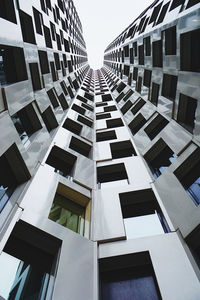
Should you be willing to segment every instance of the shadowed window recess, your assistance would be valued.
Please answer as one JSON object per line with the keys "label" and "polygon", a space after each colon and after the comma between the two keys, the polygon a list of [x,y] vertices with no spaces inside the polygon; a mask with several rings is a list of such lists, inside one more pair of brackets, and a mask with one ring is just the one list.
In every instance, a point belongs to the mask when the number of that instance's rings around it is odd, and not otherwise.
{"label": "shadowed window recess", "polygon": [[24,54],[24,50],[22,49],[23,48],[0,45],[0,83],[1,85],[14,83],[17,82],[23,81],[28,79],[26,66]]}
{"label": "shadowed window recess", "polygon": [[30,104],[26,106],[11,117],[14,124],[21,140],[25,147],[29,146],[31,142],[30,139],[31,135],[32,135],[37,131],[42,128],[41,124],[34,108],[32,103],[30,103]]}
{"label": "shadowed window recess", "polygon": [[14,144],[8,148],[0,157],[0,213],[17,187],[21,184],[27,181],[31,176],[17,147],[16,144]]}
{"label": "shadowed window recess", "polygon": [[185,94],[180,94],[179,101],[177,118],[177,122],[181,125],[191,133],[193,133],[194,128],[195,126],[196,120],[195,118],[197,106],[197,100],[189,96],[183,95]]}
{"label": "shadowed window recess", "polygon": [[47,164],[54,168],[54,171],[62,176],[67,178],[70,179],[73,177],[73,170],[77,157],[74,155],[62,149],[57,146],[54,146],[51,151],[46,161]]}
{"label": "shadowed window recess", "polygon": [[111,182],[114,182],[113,184],[114,186],[115,184],[115,180],[117,185],[122,184],[122,185],[125,184],[125,185],[129,183],[128,178],[128,177],[124,163],[118,163],[120,164],[115,164],[99,167],[97,167],[97,180],[98,186],[99,188],[107,186],[107,183],[109,183],[108,186],[112,186]]}
{"label": "shadowed window recess", "polygon": [[143,252],[118,256],[114,256],[106,258],[99,259],[100,283],[100,299],[103,300],[123,300],[121,299],[130,300],[162,300],[156,278],[154,272],[150,256],[148,251]]}
{"label": "shadowed window recess", "polygon": [[48,217],[51,220],[79,234],[88,238],[89,237],[90,219],[90,200],[88,197],[69,187],[60,183],[59,183]]}
{"label": "shadowed window recess", "polygon": [[53,202],[49,216],[49,219],[67,228],[72,230],[73,231],[82,235],[83,235],[84,228],[85,208],[78,204],[62,196],[63,195],[56,194],[56,195]]}
{"label": "shadowed window recess", "polygon": [[150,168],[155,179],[159,177],[174,161],[177,157],[176,155],[166,143],[161,139],[159,139],[151,148],[145,155],[144,157],[148,164]]}
{"label": "shadowed window recess", "polygon": [[165,218],[155,196],[151,189],[146,189],[148,190],[143,190],[123,193],[119,194],[120,201],[126,234],[127,239],[129,239],[141,237],[161,234],[171,232]]}
{"label": "shadowed window recess", "polygon": [[200,203],[200,150],[198,147],[182,164],[178,169],[176,169],[174,173],[185,189],[187,193],[197,207]]}
{"label": "shadowed window recess", "polygon": [[110,146],[112,157],[113,159],[126,157],[135,156],[137,155],[134,148],[133,147],[132,143],[128,140],[119,142],[111,143],[110,142]]}
{"label": "shadowed window recess", "polygon": [[0,294],[9,300],[18,299],[18,300],[29,299],[41,300],[44,299],[50,299],[52,296],[55,274],[56,275],[57,262],[59,250],[61,246],[61,241],[54,237],[20,220],[15,226],[0,256],[0,273],[1,283],[4,287],[1,292],[2,287],[0,287]]}

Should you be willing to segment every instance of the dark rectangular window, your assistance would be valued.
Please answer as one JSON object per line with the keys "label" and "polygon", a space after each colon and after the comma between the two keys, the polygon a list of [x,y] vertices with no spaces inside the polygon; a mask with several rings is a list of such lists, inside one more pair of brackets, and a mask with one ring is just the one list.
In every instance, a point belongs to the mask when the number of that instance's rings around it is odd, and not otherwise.
{"label": "dark rectangular window", "polygon": [[85,92],[84,97],[91,101],[95,100],[94,99],[94,96],[89,93]]}
{"label": "dark rectangular window", "polygon": [[69,148],[79,153],[80,154],[81,154],[86,157],[88,157],[90,153],[91,149],[91,145],[84,142],[80,140],[75,137],[72,136],[69,146]]}
{"label": "dark rectangular window", "polygon": [[181,166],[176,169],[174,173],[185,189],[187,193],[197,207],[200,203],[200,150],[198,147],[182,164]]}
{"label": "dark rectangular window", "polygon": [[[141,190],[133,191],[119,194],[120,201],[121,205],[122,214],[123,216],[127,239],[129,239],[148,236],[169,233],[170,229],[163,214],[161,209],[155,196],[151,189],[145,189]],[[138,223],[138,220],[141,220],[142,224]],[[153,228],[150,224],[154,223]]]}
{"label": "dark rectangular window", "polygon": [[28,43],[35,44],[36,44],[35,35],[33,26],[32,17],[26,13],[21,10],[19,10],[19,14],[21,26],[22,33],[23,39],[23,41]]}
{"label": "dark rectangular window", "polygon": [[185,0],[173,0],[172,5],[171,3],[170,11],[183,4],[184,4]]}
{"label": "dark rectangular window", "polygon": [[59,106],[59,105],[57,97],[57,92],[56,94],[55,88],[53,88],[49,90],[48,89],[47,93],[51,103],[54,109],[55,108]]}
{"label": "dark rectangular window", "polygon": [[46,14],[46,6],[44,0],[40,0],[41,8]]}
{"label": "dark rectangular window", "polygon": [[142,81],[142,77],[140,76],[139,75],[137,80],[136,87],[136,91],[139,93],[141,93]]}
{"label": "dark rectangular window", "polygon": [[11,117],[14,124],[22,142],[22,143],[27,145],[27,147],[30,143],[30,141],[29,139],[31,135],[37,131],[42,128],[41,124],[37,115],[31,102],[30,104],[26,106],[22,109],[16,113]]}
{"label": "dark rectangular window", "polygon": [[179,101],[178,109],[177,122],[190,132],[193,133],[194,128],[195,124],[195,118],[197,106],[197,99],[192,98],[192,97],[184,95],[185,94],[180,94]]}
{"label": "dark rectangular window", "polygon": [[140,112],[129,124],[130,125],[128,125],[133,135],[135,135],[143,126],[146,122],[146,120]]}
{"label": "dark rectangular window", "polygon": [[125,180],[129,179],[128,178],[126,170],[124,163],[120,163],[118,164],[113,164],[105,166],[99,167],[97,167],[97,181],[98,183],[102,183],[121,180],[127,179]]}
{"label": "dark rectangular window", "polygon": [[51,38],[50,29],[46,26],[43,25],[44,32],[45,40],[46,47],[51,48],[52,48],[52,42]]}
{"label": "dark rectangular window", "polygon": [[50,21],[50,26],[51,30],[52,40],[54,40],[55,42],[56,38],[56,30],[55,25],[51,22]]}
{"label": "dark rectangular window", "polygon": [[199,268],[200,268],[200,238],[199,240],[200,232],[200,225],[197,225],[189,235],[185,238],[186,242],[188,245],[194,257]]}
{"label": "dark rectangular window", "polygon": [[92,106],[84,103],[81,103],[81,106],[90,111],[93,112],[94,110]]}
{"label": "dark rectangular window", "polygon": [[115,105],[110,106],[104,107],[104,112],[116,111],[117,109]]}
{"label": "dark rectangular window", "polygon": [[143,98],[138,98],[136,103],[132,109],[131,108],[131,113],[132,111],[133,115],[137,114],[138,111],[146,104],[145,100],[141,99]]}
{"label": "dark rectangular window", "polygon": [[134,64],[134,57],[133,48],[130,48],[130,64]]}
{"label": "dark rectangular window", "polygon": [[89,101],[83,97],[79,95],[78,94],[76,98],[84,103],[87,103]]}
{"label": "dark rectangular window", "polygon": [[199,29],[184,33],[180,35],[180,67],[182,71],[200,72],[200,54],[199,56],[200,50],[200,29]]}
{"label": "dark rectangular window", "polygon": [[163,96],[171,100],[175,100],[176,95],[177,83],[177,76],[167,74],[163,74],[162,92],[162,96]]}
{"label": "dark rectangular window", "polygon": [[135,156],[137,155],[134,148],[133,147],[132,143],[128,140],[119,142],[111,143],[110,142],[110,146],[112,157],[112,159],[122,158],[125,157],[129,157],[134,155]]}
{"label": "dark rectangular window", "polygon": [[121,294],[125,300],[162,300],[159,289],[152,265],[150,256],[148,252],[141,252],[139,253],[129,254],[100,259],[99,269],[100,271],[100,283],[101,281],[100,293],[101,295],[100,300],[122,300]]}
{"label": "dark rectangular window", "polygon": [[155,179],[159,177],[169,166],[173,163],[177,156],[176,155],[166,143],[161,139],[159,139],[151,148],[145,155],[144,157],[148,164],[150,168]]}
{"label": "dark rectangular window", "polygon": [[176,26],[172,26],[174,27],[171,27],[165,30],[165,54],[168,55],[176,55]]}
{"label": "dark rectangular window", "polygon": [[157,22],[156,25],[162,23],[164,19],[168,9],[170,2],[170,1],[163,6]]}
{"label": "dark rectangular window", "polygon": [[0,45],[0,82],[2,85],[12,83],[23,81],[28,79],[26,66],[24,52],[25,51],[21,48],[17,47],[10,47],[8,46]]}
{"label": "dark rectangular window", "polygon": [[75,104],[73,104],[72,107],[73,110],[83,115],[85,115],[86,110],[83,108]]}
{"label": "dark rectangular window", "polygon": [[109,113],[103,113],[105,114],[100,114],[96,115],[96,120],[107,119],[107,118],[111,118],[111,114]]}
{"label": "dark rectangular window", "polygon": [[124,75],[129,76],[130,68],[130,66],[126,65],[124,65]]}
{"label": "dark rectangular window", "polygon": [[189,0],[187,4],[186,9],[187,9],[199,3],[200,1],[200,0]]}
{"label": "dark rectangular window", "polygon": [[65,38],[64,40],[64,47],[66,52],[70,52],[69,43]]}
{"label": "dark rectangular window", "polygon": [[33,89],[34,91],[39,90],[43,89],[42,88],[40,76],[39,68],[37,63],[31,63],[29,64],[30,70],[32,83]]}
{"label": "dark rectangular window", "polygon": [[58,80],[58,76],[57,71],[56,71],[54,62],[50,62],[50,66],[51,70],[52,78],[53,81],[57,81]]}
{"label": "dark rectangular window", "polygon": [[111,120],[106,120],[107,126],[107,128],[112,128],[124,126],[123,122],[122,122],[121,118],[115,118]]}
{"label": "dark rectangular window", "polygon": [[119,103],[121,99],[125,96],[124,92],[121,92],[117,97],[115,100],[118,104]]}
{"label": "dark rectangular window", "polygon": [[49,106],[41,115],[46,127],[48,131],[49,132],[54,129],[59,125],[55,116],[53,112],[51,107]]}
{"label": "dark rectangular window", "polygon": [[123,99],[123,101],[127,101],[131,96],[134,92],[132,89],[129,89],[126,93]]}
{"label": "dark rectangular window", "polygon": [[55,172],[58,173],[64,177],[68,178],[73,176],[73,168],[77,158],[76,156],[62,149],[57,146],[53,146],[53,147],[46,161],[46,163],[52,167],[53,167]]}
{"label": "dark rectangular window", "polygon": [[0,267],[1,271],[5,274],[6,278],[13,278],[13,280],[7,282],[7,285],[4,289],[9,291],[8,299],[41,299],[41,295],[53,294],[53,288],[56,270],[56,263],[58,256],[59,249],[61,246],[61,241],[55,237],[29,224],[19,220],[16,224],[1,254],[2,265],[6,265],[7,262],[13,266],[7,269]]}
{"label": "dark rectangular window", "polygon": [[13,0],[1,0],[0,3],[0,18],[2,18],[14,23],[17,23],[16,18],[15,10]]}
{"label": "dark rectangular window", "polygon": [[128,45],[124,47],[124,55],[125,57],[129,57],[129,46]]}
{"label": "dark rectangular window", "polygon": [[149,36],[144,39],[145,50],[145,54],[146,56],[150,56],[151,54],[151,37]]}
{"label": "dark rectangular window", "polygon": [[40,65],[42,74],[46,74],[50,72],[49,64],[48,59],[47,53],[46,51],[38,50]]}
{"label": "dark rectangular window", "polygon": [[[117,88],[117,91],[120,93],[123,91],[126,86],[126,84],[122,82],[121,81]],[[107,101],[107,100],[106,99],[106,101]]]}
{"label": "dark rectangular window", "polygon": [[56,39],[57,45],[57,49],[61,51],[62,49],[61,42],[60,35],[56,33]]}
{"label": "dark rectangular window", "polygon": [[159,93],[160,85],[153,82],[152,85],[151,97],[150,101],[156,106],[157,106],[158,102]]}
{"label": "dark rectangular window", "polygon": [[58,53],[54,53],[54,58],[55,62],[56,70],[60,70],[61,68],[60,59],[59,58],[59,54]]}
{"label": "dark rectangular window", "polygon": [[138,75],[138,68],[134,67],[133,74],[133,80],[135,80],[136,82]]}
{"label": "dark rectangular window", "polygon": [[116,130],[112,130],[110,131],[100,132],[96,134],[96,141],[98,142],[110,140],[114,139],[118,139],[117,138],[115,131]]}
{"label": "dark rectangular window", "polygon": [[122,106],[121,111],[123,115],[132,107],[133,103],[129,100]]}
{"label": "dark rectangular window", "polygon": [[152,71],[150,70],[146,70],[145,68],[144,73],[143,85],[147,87],[150,87],[151,81],[151,77]]}
{"label": "dark rectangular window", "polygon": [[163,65],[162,49],[162,40],[158,40],[160,41],[156,41],[152,43],[153,55],[153,67],[162,67]]}
{"label": "dark rectangular window", "polygon": [[159,3],[158,5],[154,7],[151,17],[149,21],[149,24],[151,24],[151,23],[156,21],[158,15],[162,6],[163,2]]}
{"label": "dark rectangular window", "polygon": [[0,212],[1,212],[7,203],[17,186],[28,180],[31,176],[17,147],[16,144],[14,144],[8,148],[0,157]]}
{"label": "dark rectangular window", "polygon": [[140,45],[138,48],[139,55],[139,59],[138,62],[139,60],[139,65],[144,65],[144,45]]}
{"label": "dark rectangular window", "polygon": [[79,115],[77,119],[78,121],[85,125],[89,127],[92,127],[93,126],[93,122],[87,118]]}
{"label": "dark rectangular window", "polygon": [[35,23],[36,31],[38,34],[42,35],[42,23],[43,25],[42,14],[40,12],[33,7],[33,14]]}
{"label": "dark rectangular window", "polygon": [[65,97],[63,93],[61,93],[58,97],[60,103],[63,110],[65,110],[69,108],[69,106]]}
{"label": "dark rectangular window", "polygon": [[52,9],[51,6],[51,0],[46,0],[46,5],[48,9],[49,7],[50,11]]}
{"label": "dark rectangular window", "polygon": [[134,56],[137,57],[137,42],[134,42],[133,45],[134,52]]}
{"label": "dark rectangular window", "polygon": [[144,130],[150,139],[153,140],[162,130],[165,126],[169,123],[167,119],[165,119],[162,115],[158,114]]}
{"label": "dark rectangular window", "polygon": [[60,84],[63,91],[66,97],[68,94],[67,89],[65,81],[61,81]]}
{"label": "dark rectangular window", "polygon": [[64,123],[63,125],[63,129],[64,128],[68,130],[77,135],[80,135],[81,131],[83,127],[82,125],[71,119],[67,118]]}

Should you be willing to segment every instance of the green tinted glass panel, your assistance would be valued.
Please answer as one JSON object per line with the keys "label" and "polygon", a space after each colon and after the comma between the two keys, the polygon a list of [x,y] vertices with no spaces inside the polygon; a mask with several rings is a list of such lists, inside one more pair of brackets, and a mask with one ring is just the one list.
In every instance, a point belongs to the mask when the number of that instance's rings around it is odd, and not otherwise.
{"label": "green tinted glass panel", "polygon": [[83,234],[84,228],[83,223],[84,225],[85,208],[74,202],[58,194],[56,194],[49,216],[49,218],[53,221],[73,231],[78,233]]}

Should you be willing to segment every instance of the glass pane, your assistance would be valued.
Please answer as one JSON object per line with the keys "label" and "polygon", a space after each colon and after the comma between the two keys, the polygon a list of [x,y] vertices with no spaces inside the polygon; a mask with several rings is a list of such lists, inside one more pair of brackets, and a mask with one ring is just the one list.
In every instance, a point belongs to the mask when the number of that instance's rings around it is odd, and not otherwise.
{"label": "glass pane", "polygon": [[11,196],[15,189],[15,187],[6,187],[0,186],[0,212],[1,212]]}
{"label": "glass pane", "polygon": [[0,49],[0,83],[3,85],[7,83],[6,79],[6,75],[4,71],[3,55],[4,50],[2,49]]}
{"label": "glass pane", "polygon": [[6,299],[8,299],[8,296],[12,286],[15,279],[16,273],[18,268],[21,261],[18,259],[4,252],[2,252],[0,256],[0,296],[1,296]]}
{"label": "glass pane", "polygon": [[26,264],[26,263],[4,252],[0,256],[0,296],[7,300],[17,300],[28,299],[41,300],[41,294],[46,294],[47,287],[49,275],[46,273],[38,266]]}
{"label": "glass pane", "polygon": [[85,213],[85,208],[74,202],[58,194],[57,193],[52,206],[51,209],[49,216],[50,219],[65,227],[78,233],[83,234]]}
{"label": "glass pane", "polygon": [[164,232],[163,228],[156,213],[152,214],[143,216],[127,218],[124,219],[124,223],[126,232],[127,239],[129,239],[141,237],[150,236],[152,235],[163,234]]}
{"label": "glass pane", "polygon": [[186,190],[189,195],[192,199],[195,204],[198,205],[200,204],[200,177]]}
{"label": "glass pane", "polygon": [[140,270],[131,270],[127,269],[121,270],[115,270],[115,272],[108,272],[107,276],[102,278],[101,293],[101,300],[156,300],[160,299],[157,290],[152,272],[143,272],[144,266],[141,266]]}
{"label": "glass pane", "polygon": [[29,138],[30,134],[28,135],[20,119],[16,113],[13,117],[12,115],[12,120],[15,126],[18,133],[23,144],[26,144],[27,147],[30,143]]}

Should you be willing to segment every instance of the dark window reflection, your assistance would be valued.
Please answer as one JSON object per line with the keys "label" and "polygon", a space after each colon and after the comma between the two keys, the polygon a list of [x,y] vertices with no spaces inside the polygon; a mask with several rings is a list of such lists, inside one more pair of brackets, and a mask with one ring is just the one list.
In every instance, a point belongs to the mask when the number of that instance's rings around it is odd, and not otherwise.
{"label": "dark window reflection", "polygon": [[124,299],[129,300],[157,300],[161,299],[160,295],[154,275],[150,267],[143,266],[141,267],[137,267],[133,269],[128,269],[116,270],[102,273],[101,278],[101,300],[120,300]]}
{"label": "dark window reflection", "polygon": [[8,186],[10,187],[6,186],[6,187],[1,185],[0,188],[0,212],[1,212],[9,199],[14,191],[16,187],[17,186],[12,185],[14,186]]}
{"label": "dark window reflection", "polygon": [[198,205],[200,204],[200,177],[199,177],[187,188],[186,189],[186,190],[189,195],[192,199],[195,204]]}
{"label": "dark window reflection", "polygon": [[154,178],[158,178],[173,162],[176,158],[177,157],[170,148],[166,146],[149,164],[151,170],[153,174]]}
{"label": "dark window reflection", "polygon": [[0,82],[2,85],[6,84],[7,80],[6,81],[6,76],[4,68],[3,58],[4,54],[4,49],[0,49]]}
{"label": "dark window reflection", "polygon": [[28,134],[24,126],[22,121],[18,115],[18,113],[16,113],[16,114],[12,116],[12,120],[15,126],[18,133],[23,144],[25,144],[28,140],[31,135],[30,131]]}

